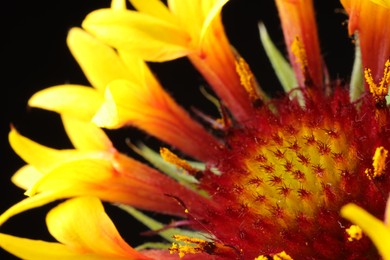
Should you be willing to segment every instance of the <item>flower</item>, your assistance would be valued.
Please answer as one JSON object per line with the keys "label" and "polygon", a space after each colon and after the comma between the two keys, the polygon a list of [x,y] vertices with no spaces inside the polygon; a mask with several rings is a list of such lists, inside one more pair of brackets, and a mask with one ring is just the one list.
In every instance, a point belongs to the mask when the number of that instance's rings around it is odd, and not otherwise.
{"label": "flower", "polygon": [[[46,245],[60,248],[64,254],[73,255],[85,253],[106,257],[169,259],[185,258],[208,259],[352,259],[388,257],[387,246],[388,233],[386,208],[390,186],[388,163],[390,113],[386,98],[390,81],[389,45],[385,38],[388,7],[387,1],[341,1],[350,16],[349,33],[355,37],[358,54],[361,50],[363,68],[355,67],[349,89],[338,81],[329,79],[321,57],[312,1],[276,1],[291,65],[283,57],[273,44],[263,24],[260,28],[262,42],[286,92],[283,96],[270,98],[259,87],[247,63],[230,45],[224,32],[220,12],[226,1],[168,1],[167,7],[157,0],[130,1],[138,11],[126,9],[124,1],[114,0],[110,8],[93,11],[83,22],[83,29],[72,29],[68,39],[69,46],[95,89],[78,86],[61,86],[40,92],[30,100],[31,105],[61,113],[66,131],[75,148],[61,151],[42,146],[22,136],[15,129],[10,132],[10,142],[14,149],[28,164],[15,174],[13,181],[27,191],[28,198],[16,204],[0,216],[0,223],[25,210],[60,199],[70,199],[48,213],[47,224],[50,232],[60,243]],[[215,119],[198,111],[203,124],[188,115],[162,88],[144,61],[162,62],[186,56],[205,78],[219,100],[206,93],[219,109],[221,118]],[[118,205],[172,244],[169,249],[133,249],[123,241],[102,209],[99,199]],[[98,126],[111,129],[130,125],[137,127],[165,142],[159,154],[142,144],[129,146],[153,166],[148,165],[118,151]],[[45,243],[0,235],[0,246],[18,255],[18,246],[39,245],[35,251],[27,251],[25,258],[45,255]],[[178,217],[170,224],[162,224],[131,207]],[[366,14],[367,10],[375,10],[379,15],[370,20]],[[73,105],[79,109],[85,93],[85,111],[78,112]],[[103,234],[107,236],[96,245],[92,242]],[[353,79],[364,76],[364,85]],[[74,221],[79,215],[84,215],[81,222]],[[385,214],[385,225],[378,221]]]}

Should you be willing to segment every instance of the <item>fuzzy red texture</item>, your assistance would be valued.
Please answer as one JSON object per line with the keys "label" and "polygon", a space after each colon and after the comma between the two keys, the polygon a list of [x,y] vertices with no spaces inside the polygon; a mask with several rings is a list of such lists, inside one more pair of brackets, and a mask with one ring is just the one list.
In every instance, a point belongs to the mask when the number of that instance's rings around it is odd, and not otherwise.
{"label": "fuzzy red texture", "polygon": [[[390,190],[390,169],[386,168],[384,175],[370,180],[365,173],[365,169],[372,169],[372,159],[376,148],[380,146],[390,149],[390,123],[378,123],[376,115],[377,108],[368,94],[354,104],[349,101],[348,91],[339,86],[333,86],[334,92],[328,97],[315,89],[306,95],[306,107],[301,107],[296,100],[291,100],[287,97],[272,100],[272,111],[265,106],[258,108],[251,121],[226,131],[225,140],[228,148],[220,154],[220,158],[216,166],[222,174],[217,175],[207,170],[200,181],[200,187],[208,192],[213,203],[220,207],[189,208],[189,218],[196,229],[202,230],[214,236],[216,241],[232,248],[231,259],[253,259],[260,255],[271,255],[284,251],[295,259],[354,259],[379,258],[378,252],[366,236],[358,241],[349,242],[345,230],[351,224],[339,216],[340,207],[352,201],[380,219],[383,218],[387,195]],[[309,155],[295,142],[286,143],[285,136],[294,137],[301,128],[323,131],[328,135],[329,142],[315,142],[316,135],[296,136],[308,147],[317,145],[318,156],[327,156],[336,168],[326,168]],[[307,205],[310,214],[281,207],[265,194],[250,194],[263,184],[265,180],[272,187],[277,187],[278,194],[287,198],[294,192],[299,194],[299,203]],[[279,145],[282,149],[273,150],[274,159],[280,159],[284,166],[283,171],[275,172],[275,165],[267,164],[267,156],[257,153],[259,147],[274,148]],[[245,165],[245,161],[250,157],[261,165],[263,174],[271,174],[271,182],[252,172]],[[341,136],[346,137],[349,143],[345,144],[348,154],[332,153],[333,141]],[[315,171],[317,180],[315,194],[306,187],[304,181],[309,171]],[[303,183],[300,189],[292,190],[288,183],[280,186],[287,174],[291,174],[294,179]],[[283,149],[295,152],[302,162],[283,160]],[[320,178],[337,175],[335,183],[323,183]],[[298,163],[309,169],[306,173],[292,170]],[[386,122],[390,122],[388,108],[381,108]],[[271,203],[266,212],[255,208]]]}

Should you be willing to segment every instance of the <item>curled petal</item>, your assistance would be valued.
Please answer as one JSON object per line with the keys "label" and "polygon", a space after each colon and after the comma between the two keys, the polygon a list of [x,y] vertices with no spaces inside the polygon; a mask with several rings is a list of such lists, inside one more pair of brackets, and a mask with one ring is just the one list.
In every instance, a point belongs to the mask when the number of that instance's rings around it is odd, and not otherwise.
{"label": "curled petal", "polygon": [[[92,120],[99,126],[109,128],[116,128],[125,125],[133,125],[138,127],[185,152],[190,155],[198,159],[204,160],[212,158],[217,151],[218,144],[216,140],[201,127],[198,123],[191,119],[187,113],[180,107],[173,100],[159,85],[152,85],[146,86],[133,84],[127,81],[118,80],[111,83],[107,89],[105,102]],[[206,158],[204,151],[205,149],[209,151]]]}
{"label": "curled petal", "polygon": [[38,92],[33,95],[28,102],[29,106],[40,108],[56,112],[62,114],[66,114],[87,121],[89,121],[103,101],[103,96],[92,88],[78,85],[61,85],[48,88]]}

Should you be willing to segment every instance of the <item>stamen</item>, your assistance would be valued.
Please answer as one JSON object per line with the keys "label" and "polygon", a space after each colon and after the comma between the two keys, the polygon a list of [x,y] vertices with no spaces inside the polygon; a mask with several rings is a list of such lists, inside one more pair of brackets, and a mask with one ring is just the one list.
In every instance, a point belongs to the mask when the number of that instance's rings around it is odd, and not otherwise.
{"label": "stamen", "polygon": [[356,240],[360,240],[363,236],[363,234],[362,230],[359,226],[355,225],[351,225],[350,227],[346,229],[346,233],[347,233],[349,237],[348,236],[348,241],[352,242],[352,241]]}
{"label": "stamen", "polygon": [[253,260],[268,260],[268,258],[266,256],[262,255],[261,255],[257,257]]}
{"label": "stamen", "polygon": [[193,238],[181,235],[174,235],[173,238],[177,241],[183,244],[173,243],[170,249],[170,254],[178,253],[180,258],[184,257],[186,254],[190,254],[205,253],[212,255],[223,255],[232,251],[232,248],[226,246],[222,244],[214,242],[210,242],[202,239],[197,238]]}
{"label": "stamen", "polygon": [[308,63],[306,51],[302,42],[300,38],[297,36],[291,44],[291,50],[293,54],[295,57],[295,62],[300,65],[300,66],[305,83],[306,86],[311,86],[312,84],[311,79],[308,68]]}
{"label": "stamen", "polygon": [[382,175],[386,167],[386,159],[388,155],[388,150],[381,146],[382,147],[377,148],[374,155],[373,160],[374,173],[374,177],[377,177]]}
{"label": "stamen", "polygon": [[386,161],[388,154],[388,150],[381,146],[381,147],[376,148],[376,150],[373,157],[373,170],[371,169],[367,169],[366,168],[365,173],[370,180],[374,179],[373,178],[382,176],[386,168]]}
{"label": "stamen", "polygon": [[261,98],[258,92],[256,83],[255,78],[252,72],[249,67],[249,66],[243,58],[239,58],[236,62],[236,70],[240,77],[240,80],[241,84],[245,89],[249,95],[250,98],[253,104],[258,104],[261,102]]}
{"label": "stamen", "polygon": [[[290,257],[292,256],[290,256],[284,251],[281,252],[273,255],[272,258],[274,260],[292,260],[294,259]],[[266,260],[271,259],[270,257],[262,255],[261,255],[257,257],[253,260]]]}
{"label": "stamen", "polygon": [[381,80],[378,86],[374,81],[374,80],[372,76],[371,69],[367,68],[365,69],[364,73],[365,79],[369,87],[369,90],[373,97],[378,107],[384,107],[386,106],[386,102],[385,97],[386,97],[388,93],[388,89],[390,81],[390,62],[388,59],[385,64],[385,66],[382,79]]}
{"label": "stamen", "polygon": [[165,161],[175,165],[184,170],[189,174],[197,178],[200,178],[202,174],[202,172],[197,169],[193,167],[186,161],[180,158],[169,150],[170,149],[164,148],[160,148],[160,154],[163,159]]}
{"label": "stamen", "polygon": [[273,259],[276,260],[292,260],[294,259],[290,257],[292,256],[290,256],[284,251],[281,252],[273,256]]}

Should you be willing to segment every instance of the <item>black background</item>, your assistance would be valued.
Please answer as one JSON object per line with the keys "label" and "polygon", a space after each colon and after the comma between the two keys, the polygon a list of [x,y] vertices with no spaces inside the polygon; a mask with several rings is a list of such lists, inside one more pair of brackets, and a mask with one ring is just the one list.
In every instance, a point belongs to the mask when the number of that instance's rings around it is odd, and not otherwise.
{"label": "black background", "polygon": [[[28,108],[26,104],[29,97],[38,90],[54,85],[66,83],[75,83],[89,85],[67,48],[65,42],[67,31],[74,26],[79,26],[86,14],[95,9],[109,6],[110,0],[23,1],[9,1],[2,7],[1,60],[1,85],[3,106],[1,110],[0,198],[0,213],[23,198],[23,191],[17,188],[10,182],[10,178],[15,171],[25,163],[12,152],[8,144],[7,136],[11,122],[23,134],[45,145],[57,148],[71,148],[58,118],[54,113]],[[275,43],[284,51],[284,43],[276,9],[272,0],[231,0],[224,8],[223,17],[227,32],[232,44],[248,62],[263,88],[276,95],[281,89],[260,44],[257,28],[258,22],[263,21],[267,27]],[[345,14],[339,12],[341,6],[337,0],[318,1],[316,3],[320,38],[323,56],[333,79],[348,79],[352,67],[353,46],[347,34]],[[200,76],[185,59],[165,64],[152,64],[151,66],[163,84],[180,104],[188,108],[193,106],[210,108],[200,93],[198,88],[203,82]],[[14,217],[1,227],[1,232],[36,239],[52,240],[46,229],[44,221],[45,214],[55,204],[51,204],[40,209],[27,212]],[[134,245],[141,242],[134,235],[145,229],[141,226],[133,224],[131,218],[120,213],[117,209],[109,208],[110,215],[127,241]],[[134,133],[129,130],[122,130],[111,133],[119,149],[126,151],[124,139]],[[5,259],[11,257],[4,254],[0,258]]]}

